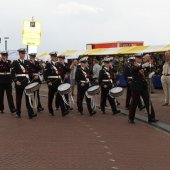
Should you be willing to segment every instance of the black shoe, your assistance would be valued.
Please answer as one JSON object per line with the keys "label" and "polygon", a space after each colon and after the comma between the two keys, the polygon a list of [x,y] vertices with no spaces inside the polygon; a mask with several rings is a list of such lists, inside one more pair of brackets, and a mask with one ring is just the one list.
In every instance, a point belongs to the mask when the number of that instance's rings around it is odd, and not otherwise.
{"label": "black shoe", "polygon": [[69,107],[69,110],[73,110],[73,108],[71,107]]}
{"label": "black shoe", "polygon": [[0,113],[3,114],[5,112],[2,110],[0,110]]}
{"label": "black shoe", "polygon": [[34,117],[30,116],[29,115],[29,119],[32,119]]}
{"label": "black shoe", "polygon": [[42,108],[37,108],[37,111],[40,112],[44,110],[44,108],[40,107]]}
{"label": "black shoe", "polygon": [[101,113],[106,114],[106,112],[104,111]]}
{"label": "black shoe", "polygon": [[37,114],[33,114],[30,116],[34,117],[37,117]]}
{"label": "black shoe", "polygon": [[146,106],[143,106],[139,107],[139,109],[140,111],[144,109],[145,107]]}
{"label": "black shoe", "polygon": [[50,114],[50,116],[54,116],[54,113],[53,112],[49,112]]}
{"label": "black shoe", "polygon": [[90,114],[90,116],[92,116],[96,114],[96,111],[92,111]]}
{"label": "black shoe", "polygon": [[154,123],[160,120],[154,119],[150,119],[149,118],[148,123],[152,123],[153,122]]}
{"label": "black shoe", "polygon": [[15,116],[16,118],[20,118],[22,117],[18,114],[16,114]]}
{"label": "black shoe", "polygon": [[13,109],[12,108],[11,113],[13,113],[17,112],[17,109]]}
{"label": "black shoe", "polygon": [[113,112],[113,115],[117,114],[121,112],[120,110],[117,110]]}
{"label": "black shoe", "polygon": [[117,100],[117,105],[121,105],[120,104]]}
{"label": "black shoe", "polygon": [[128,123],[133,124],[135,124],[134,120],[128,120]]}
{"label": "black shoe", "polygon": [[66,111],[63,113],[62,112],[62,117],[67,116],[65,115],[69,114],[69,111],[68,110]]}

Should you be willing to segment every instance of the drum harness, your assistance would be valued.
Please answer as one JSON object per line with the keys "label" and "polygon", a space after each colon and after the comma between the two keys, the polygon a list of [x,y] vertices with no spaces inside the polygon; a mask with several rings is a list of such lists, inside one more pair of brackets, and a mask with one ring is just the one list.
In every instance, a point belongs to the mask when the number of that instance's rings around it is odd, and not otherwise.
{"label": "drum harness", "polygon": [[[72,94],[71,90],[68,94],[69,99],[72,99],[68,101],[71,101],[69,104],[69,102],[67,102],[67,101],[64,94],[62,95],[60,94],[65,104],[65,105],[70,106],[70,103],[73,103],[71,104],[74,105],[74,100],[72,95],[71,92]],[[48,78],[57,78],[57,80],[53,82],[53,83],[57,81],[59,78],[61,80],[61,84],[63,84],[63,82],[61,78],[61,76],[48,76]],[[53,69],[54,69],[57,74],[58,70],[53,64],[52,64],[51,64]],[[56,94],[56,96],[58,92],[59,93],[57,90]]]}

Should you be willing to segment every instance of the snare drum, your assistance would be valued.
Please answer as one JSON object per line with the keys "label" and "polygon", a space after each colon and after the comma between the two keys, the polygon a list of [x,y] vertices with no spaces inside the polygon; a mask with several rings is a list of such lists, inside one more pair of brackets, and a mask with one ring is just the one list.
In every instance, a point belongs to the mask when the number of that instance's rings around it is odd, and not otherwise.
{"label": "snare drum", "polygon": [[37,82],[33,82],[35,83],[28,84],[25,88],[26,95],[27,94],[31,94],[38,90],[39,90],[40,86],[41,85]]}
{"label": "snare drum", "polygon": [[69,83],[65,83],[58,86],[58,91],[60,95],[64,95],[67,94],[71,92],[71,85]]}
{"label": "snare drum", "polygon": [[109,95],[112,97],[118,97],[122,95],[123,93],[123,88],[119,87],[115,87],[113,88],[109,91]]}
{"label": "snare drum", "polygon": [[91,96],[93,96],[100,93],[100,86],[98,85],[96,85],[91,87],[87,90],[87,94]]}

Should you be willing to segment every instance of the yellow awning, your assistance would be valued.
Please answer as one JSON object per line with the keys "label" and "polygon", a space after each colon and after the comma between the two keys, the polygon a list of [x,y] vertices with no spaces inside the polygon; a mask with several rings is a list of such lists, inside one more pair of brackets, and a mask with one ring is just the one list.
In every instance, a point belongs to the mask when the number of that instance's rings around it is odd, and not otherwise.
{"label": "yellow awning", "polygon": [[49,52],[45,52],[37,56],[38,59],[40,56],[40,58],[45,56],[49,55]]}
{"label": "yellow awning", "polygon": [[170,50],[170,44],[169,44],[164,47],[156,51],[157,52],[164,52]]}
{"label": "yellow awning", "polygon": [[144,50],[148,48],[150,46],[134,46],[134,48],[128,49],[128,50],[123,52],[124,55],[124,53],[127,54],[133,54],[140,53]]}
{"label": "yellow awning", "polygon": [[129,47],[123,47],[118,51],[116,52],[119,54],[127,54],[128,52],[129,51],[135,48],[136,47],[133,46]]}
{"label": "yellow awning", "polygon": [[63,56],[61,55],[66,56],[73,54],[77,52],[77,50],[68,50],[64,52],[59,54],[59,56]]}
{"label": "yellow awning", "polygon": [[106,48],[101,48],[97,49],[89,49],[85,51],[82,55],[99,55],[106,50],[108,49]]}

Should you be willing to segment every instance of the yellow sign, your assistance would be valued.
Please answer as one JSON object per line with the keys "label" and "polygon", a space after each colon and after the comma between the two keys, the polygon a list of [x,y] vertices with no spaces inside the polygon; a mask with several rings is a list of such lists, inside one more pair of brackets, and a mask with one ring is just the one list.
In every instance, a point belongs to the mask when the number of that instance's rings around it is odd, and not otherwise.
{"label": "yellow sign", "polygon": [[24,21],[23,24],[22,38],[22,42],[24,45],[33,46],[39,46],[41,42],[41,32],[42,26],[41,22],[37,21],[32,21],[26,20],[28,21]]}

